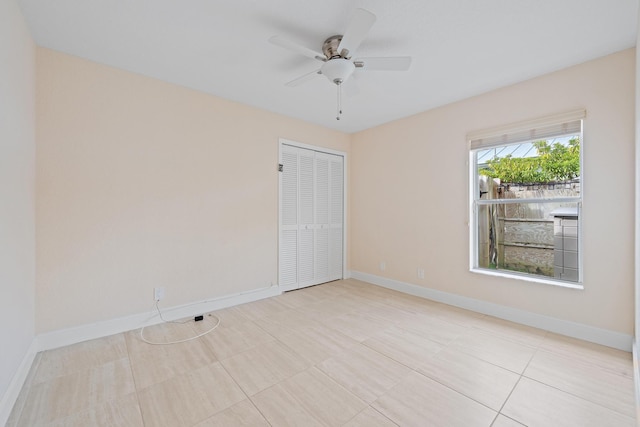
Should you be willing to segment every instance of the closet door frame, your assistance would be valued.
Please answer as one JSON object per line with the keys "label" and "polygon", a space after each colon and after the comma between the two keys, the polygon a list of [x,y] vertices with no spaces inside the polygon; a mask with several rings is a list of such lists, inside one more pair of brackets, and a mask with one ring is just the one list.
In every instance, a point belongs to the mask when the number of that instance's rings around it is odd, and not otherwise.
{"label": "closet door frame", "polygon": [[[343,187],[342,191],[343,195],[342,206],[343,211],[342,224],[342,279],[348,278],[346,266],[347,264],[347,220],[348,216],[347,209],[347,179],[348,175],[347,168],[348,163],[346,152],[331,149],[323,147],[306,144],[282,138],[279,141],[278,166],[282,157],[282,152],[285,145],[314,151],[329,154],[340,156],[343,158]],[[282,239],[282,195],[283,191],[282,186],[282,173],[278,171],[278,257],[278,284],[282,291],[298,289],[297,285],[281,285],[281,268],[280,264]]]}

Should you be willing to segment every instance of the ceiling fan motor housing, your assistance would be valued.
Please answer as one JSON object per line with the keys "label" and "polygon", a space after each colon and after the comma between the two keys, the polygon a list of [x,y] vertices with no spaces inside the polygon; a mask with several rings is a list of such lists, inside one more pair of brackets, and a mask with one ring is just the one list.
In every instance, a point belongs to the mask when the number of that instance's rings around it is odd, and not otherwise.
{"label": "ceiling fan motor housing", "polygon": [[338,85],[343,83],[355,70],[355,66],[353,62],[349,60],[342,58],[335,58],[329,60],[322,65],[321,69],[321,73],[325,76],[332,82]]}
{"label": "ceiling fan motor housing", "polygon": [[327,38],[324,42],[322,46],[322,51],[327,59],[331,59],[341,57],[346,57],[346,55],[343,56],[342,53],[338,51],[338,49],[343,37],[342,35],[335,35]]}

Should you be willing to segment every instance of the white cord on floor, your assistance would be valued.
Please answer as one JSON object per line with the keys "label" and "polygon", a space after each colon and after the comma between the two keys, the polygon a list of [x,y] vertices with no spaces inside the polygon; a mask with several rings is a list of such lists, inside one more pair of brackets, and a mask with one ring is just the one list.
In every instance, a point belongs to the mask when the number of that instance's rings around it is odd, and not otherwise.
{"label": "white cord on floor", "polygon": [[[201,337],[206,335],[216,329],[220,324],[220,318],[211,314],[207,315],[216,318],[217,320],[216,324],[208,330],[200,334],[186,339],[168,342],[153,342],[146,339],[143,334],[145,327],[142,327],[140,331],[140,337],[142,341],[148,344],[155,345],[168,345],[181,343],[190,341]],[[171,323],[184,324],[191,321],[191,318],[183,321],[171,321],[165,320],[158,305],[158,301],[156,301],[155,306],[161,320],[165,323]]]}

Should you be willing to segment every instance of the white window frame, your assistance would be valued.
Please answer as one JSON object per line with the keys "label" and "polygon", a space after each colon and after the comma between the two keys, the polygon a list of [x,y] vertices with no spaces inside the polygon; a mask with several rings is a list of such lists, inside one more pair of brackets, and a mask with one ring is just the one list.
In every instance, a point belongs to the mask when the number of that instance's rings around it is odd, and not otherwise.
{"label": "white window frame", "polygon": [[[583,289],[583,217],[582,212],[584,188],[583,166],[584,148],[583,120],[586,116],[585,109],[579,109],[493,128],[471,132],[467,135],[469,158],[469,182],[468,186],[469,208],[469,226],[470,238],[469,263],[471,272],[485,275],[515,279],[576,289]],[[478,252],[478,205],[484,205],[510,203],[529,203],[531,202],[576,202],[578,207],[578,282],[572,282],[530,274],[506,270],[493,270],[479,267]],[[569,133],[580,133],[580,195],[575,197],[559,198],[514,199],[484,200],[480,201],[478,191],[479,185],[475,152],[488,148],[527,142],[565,135]],[[567,132],[567,123],[572,124],[574,128],[579,120],[579,132]]]}

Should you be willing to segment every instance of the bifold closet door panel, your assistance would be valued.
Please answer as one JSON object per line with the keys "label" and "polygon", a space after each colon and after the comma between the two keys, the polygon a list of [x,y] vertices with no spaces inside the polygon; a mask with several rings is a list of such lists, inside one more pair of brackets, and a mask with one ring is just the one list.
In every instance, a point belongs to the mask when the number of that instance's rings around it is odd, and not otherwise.
{"label": "bifold closet door panel", "polygon": [[329,280],[329,265],[330,261],[329,240],[329,213],[330,197],[329,174],[330,155],[323,153],[316,152],[314,164],[315,166],[315,266],[315,276],[314,278],[317,283],[322,283]]}
{"label": "bifold closet door panel", "polygon": [[279,263],[279,285],[292,286],[297,285],[298,281],[298,168],[298,154],[297,149],[287,146],[282,146],[280,162],[282,166],[281,178],[280,213]]}
{"label": "bifold closet door panel", "polygon": [[299,235],[298,256],[298,286],[305,286],[315,284],[315,279],[315,214],[314,210],[315,202],[315,175],[314,170],[315,152],[311,150],[299,149],[299,202],[300,212],[298,222]]}
{"label": "bifold closet door panel", "polygon": [[282,164],[280,197],[279,276],[279,284],[291,289],[308,286],[343,278],[343,184],[343,157],[294,146],[282,145],[280,163]]}
{"label": "bifold closet door panel", "polygon": [[329,213],[329,280],[337,280],[343,278],[343,247],[344,243],[343,239],[344,219],[344,159],[342,156],[332,155],[329,159],[329,192],[330,196]]}

